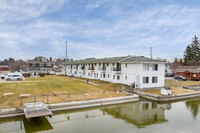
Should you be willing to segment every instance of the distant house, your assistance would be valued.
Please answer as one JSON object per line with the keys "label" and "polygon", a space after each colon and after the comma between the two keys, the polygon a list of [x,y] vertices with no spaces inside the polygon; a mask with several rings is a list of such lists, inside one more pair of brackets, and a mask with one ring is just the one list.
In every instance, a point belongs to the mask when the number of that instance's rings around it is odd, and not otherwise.
{"label": "distant house", "polygon": [[187,78],[189,80],[200,80],[200,66],[180,66],[176,71],[176,75],[182,76]]}
{"label": "distant house", "polygon": [[49,59],[42,56],[37,56],[39,57],[34,57],[36,58],[32,60],[28,60],[27,63],[27,67],[26,71],[32,74],[30,75],[33,77],[38,77],[38,73],[42,72],[40,73],[50,74],[54,71],[53,70],[54,63],[51,57]]}
{"label": "distant house", "polygon": [[9,66],[7,65],[0,65],[0,71],[9,71]]}
{"label": "distant house", "polygon": [[118,83],[130,85],[135,85],[135,88],[143,88],[156,87],[160,87],[164,86],[165,63],[164,61],[149,58],[142,56],[122,56],[122,57],[100,58],[98,59],[94,58],[84,59],[86,60],[66,61],[66,62],[62,64],[62,73],[71,76],[81,77],[85,78],[94,79],[111,82],[114,83]]}

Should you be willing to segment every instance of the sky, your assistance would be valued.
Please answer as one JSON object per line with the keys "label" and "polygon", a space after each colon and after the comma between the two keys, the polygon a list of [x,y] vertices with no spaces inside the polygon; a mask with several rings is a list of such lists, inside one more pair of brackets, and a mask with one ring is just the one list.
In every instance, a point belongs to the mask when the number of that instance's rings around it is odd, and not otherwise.
{"label": "sky", "polygon": [[67,40],[68,48],[68,58],[79,59],[94,57],[98,58],[105,57],[123,56],[130,55],[143,56],[150,57],[150,46],[153,50],[153,58],[160,58],[172,60],[176,57],[183,57],[184,51],[187,45],[190,44],[194,35],[200,36],[200,2],[197,0],[0,0],[0,60],[12,57],[16,59],[31,59],[37,56],[41,56],[57,58],[65,58],[65,43]]}

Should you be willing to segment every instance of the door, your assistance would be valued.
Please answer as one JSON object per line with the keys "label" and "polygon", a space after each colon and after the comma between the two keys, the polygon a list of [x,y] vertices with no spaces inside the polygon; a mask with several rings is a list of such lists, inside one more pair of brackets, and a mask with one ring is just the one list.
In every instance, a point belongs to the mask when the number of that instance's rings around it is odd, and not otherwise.
{"label": "door", "polygon": [[38,76],[37,75],[35,71],[34,73],[34,77]]}
{"label": "door", "polygon": [[139,80],[139,76],[137,75],[136,77],[135,88],[139,88],[139,83],[140,85]]}

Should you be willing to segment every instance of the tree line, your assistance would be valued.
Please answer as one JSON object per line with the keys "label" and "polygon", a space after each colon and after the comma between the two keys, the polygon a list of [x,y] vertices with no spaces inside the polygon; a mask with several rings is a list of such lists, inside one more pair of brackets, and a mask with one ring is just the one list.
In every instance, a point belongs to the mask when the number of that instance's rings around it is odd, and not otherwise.
{"label": "tree line", "polygon": [[0,61],[0,65],[8,65],[11,70],[19,70],[17,71],[21,70],[25,70],[27,66],[25,61],[21,60],[23,59],[16,60],[13,58],[8,58],[10,59],[5,59],[2,61]]}

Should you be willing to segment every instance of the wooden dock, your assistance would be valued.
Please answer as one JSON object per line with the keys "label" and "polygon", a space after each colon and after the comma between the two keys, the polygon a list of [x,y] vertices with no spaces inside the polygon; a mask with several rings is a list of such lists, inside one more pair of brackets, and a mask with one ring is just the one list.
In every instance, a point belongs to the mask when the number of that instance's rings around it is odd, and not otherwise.
{"label": "wooden dock", "polygon": [[23,108],[24,114],[25,112],[25,117],[29,120],[32,118],[46,116],[52,117],[53,113],[46,107],[44,103],[40,102],[36,102],[32,103],[27,103],[23,104],[26,106]]}

